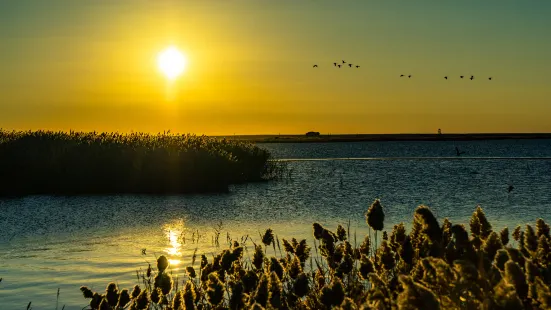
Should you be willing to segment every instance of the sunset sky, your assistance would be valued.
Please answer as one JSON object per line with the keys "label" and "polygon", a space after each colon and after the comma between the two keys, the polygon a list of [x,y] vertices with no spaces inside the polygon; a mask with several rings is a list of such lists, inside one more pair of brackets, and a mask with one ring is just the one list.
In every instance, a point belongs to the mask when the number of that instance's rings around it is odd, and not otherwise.
{"label": "sunset sky", "polygon": [[[166,130],[204,134],[294,134],[313,130],[325,133],[430,133],[441,127],[443,132],[551,132],[551,0],[463,0],[459,1],[429,0],[143,0],[8,0],[0,2],[0,129],[34,129],[156,132]],[[187,70],[172,83],[159,72],[157,55],[170,45],[178,48],[188,59]],[[362,67],[335,69],[332,62],[344,60]],[[474,81],[459,79],[459,75],[475,75]],[[413,74],[411,79],[399,78],[399,74]]]}

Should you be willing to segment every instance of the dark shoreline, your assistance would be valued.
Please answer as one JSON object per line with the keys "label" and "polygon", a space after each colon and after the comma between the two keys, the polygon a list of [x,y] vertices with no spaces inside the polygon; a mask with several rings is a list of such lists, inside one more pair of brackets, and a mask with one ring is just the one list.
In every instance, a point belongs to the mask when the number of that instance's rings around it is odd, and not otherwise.
{"label": "dark shoreline", "polygon": [[488,134],[353,134],[331,135],[322,135],[315,137],[307,137],[304,135],[246,135],[224,136],[217,136],[217,138],[225,138],[231,140],[235,140],[256,143],[317,143],[340,142],[354,142],[377,141],[464,141],[487,140],[541,139],[551,139],[551,133],[493,133]]}

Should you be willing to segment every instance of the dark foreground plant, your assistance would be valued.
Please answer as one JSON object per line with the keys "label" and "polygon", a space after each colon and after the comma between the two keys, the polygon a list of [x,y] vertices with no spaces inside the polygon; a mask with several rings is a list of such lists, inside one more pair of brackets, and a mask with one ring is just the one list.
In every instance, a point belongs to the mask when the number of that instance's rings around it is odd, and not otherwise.
{"label": "dark foreground plant", "polygon": [[270,153],[251,144],[236,141],[224,140],[200,136],[164,133],[154,135],[142,133],[121,134],[117,133],[52,132],[46,131],[9,132],[0,130],[0,195],[61,194],[76,194],[147,193],[154,194],[227,191],[230,184],[259,181],[275,177],[277,173],[281,173],[278,163],[270,161]]}
{"label": "dark foreground plant", "polygon": [[[136,285],[131,292],[120,290],[111,282],[105,292],[94,292],[85,286],[81,288],[85,298],[89,298],[91,309],[276,309],[421,309],[429,310],[444,309],[551,309],[551,253],[549,225],[541,219],[537,221],[535,230],[529,225],[514,232],[515,247],[509,242],[508,230],[495,232],[479,206],[471,218],[469,231],[462,225],[454,225],[445,218],[441,225],[429,208],[420,205],[414,213],[412,229],[408,234],[403,223],[396,225],[389,233],[385,231],[381,245],[377,249],[367,235],[359,245],[350,243],[350,236],[340,224],[334,232],[317,223],[312,226],[317,246],[314,256],[305,240],[282,240],[283,250],[278,257],[268,257],[262,245],[255,245],[254,254],[248,258],[242,257],[246,248],[235,241],[225,250],[210,260],[203,254],[199,270],[190,266],[181,287],[166,272],[168,262],[163,255],[158,259],[157,272],[150,270],[140,274],[141,286]],[[377,231],[383,229],[382,216],[382,206],[376,201],[368,218],[368,224]],[[274,243],[273,231],[269,229],[261,238],[267,248]]]}

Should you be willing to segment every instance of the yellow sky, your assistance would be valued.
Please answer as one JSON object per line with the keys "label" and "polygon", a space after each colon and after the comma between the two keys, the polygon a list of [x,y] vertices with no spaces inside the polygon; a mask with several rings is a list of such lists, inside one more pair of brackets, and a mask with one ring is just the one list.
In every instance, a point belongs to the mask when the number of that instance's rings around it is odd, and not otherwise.
{"label": "yellow sky", "polygon": [[[286,1],[279,3],[224,3],[213,1],[178,1],[154,2],[145,0],[112,2],[106,1],[70,3],[55,0],[49,3],[30,1],[25,4],[4,5],[0,18],[0,65],[0,127],[8,129],[35,129],[121,131],[171,131],[204,134],[254,134],[301,133],[312,130],[328,133],[381,133],[434,132],[440,127],[445,132],[551,132],[551,124],[545,116],[551,114],[549,81],[545,78],[551,67],[548,57],[551,47],[543,38],[542,28],[550,24],[541,10],[551,12],[548,6],[515,9],[504,4],[501,12],[482,4],[475,8],[444,6],[433,1],[433,9],[383,4],[344,4],[322,1],[316,6]],[[157,69],[157,54],[168,46],[177,46],[189,61],[186,72],[171,84]],[[342,59],[362,65],[360,69],[334,69],[332,63]],[[511,23],[507,16],[521,16],[522,27]],[[460,74],[477,76],[474,81],[458,79]],[[442,20],[461,22],[465,25],[441,25]],[[412,79],[397,78],[402,73],[414,75]],[[446,82],[444,74],[454,78]]]}

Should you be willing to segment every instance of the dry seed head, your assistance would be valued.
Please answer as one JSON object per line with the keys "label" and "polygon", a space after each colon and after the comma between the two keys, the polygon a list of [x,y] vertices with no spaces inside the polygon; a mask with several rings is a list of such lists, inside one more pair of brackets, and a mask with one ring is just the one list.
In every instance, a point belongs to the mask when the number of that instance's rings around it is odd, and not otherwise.
{"label": "dry seed head", "polygon": [[197,296],[195,288],[195,286],[192,282],[192,281],[188,280],[185,285],[183,295],[182,294],[184,304],[186,310],[189,309],[195,309],[195,301]]}
{"label": "dry seed head", "polygon": [[383,230],[384,226],[384,222],[385,216],[382,205],[381,204],[379,199],[376,199],[370,207],[366,213],[366,222],[369,226],[375,230],[379,231]]}
{"label": "dry seed head", "polygon": [[130,302],[130,295],[128,291],[128,289],[123,289],[120,293],[116,307],[115,307],[116,309],[123,308]]}
{"label": "dry seed head", "polygon": [[500,238],[503,246],[506,246],[509,242],[509,231],[507,227],[506,227],[502,229],[500,233]]}
{"label": "dry seed head", "polygon": [[536,233],[538,238],[542,236],[542,235],[548,238],[551,238],[550,233],[550,227],[543,219],[539,218],[536,221]]}
{"label": "dry seed head", "polygon": [[521,300],[526,298],[528,293],[528,286],[525,275],[520,266],[516,262],[509,260],[505,265],[505,279],[507,283],[514,286],[516,291],[518,295]]}
{"label": "dry seed head", "polygon": [[339,224],[337,228],[337,237],[339,241],[345,241],[347,237],[347,235],[346,231],[343,226]]}
{"label": "dry seed head", "polygon": [[302,273],[299,274],[294,282],[293,289],[294,294],[301,298],[308,294],[310,288],[309,287],[309,282],[308,278],[306,274],[302,272]]}
{"label": "dry seed head", "polygon": [[168,259],[163,255],[161,255],[157,260],[157,267],[160,273],[164,272],[168,266],[169,264]]}

